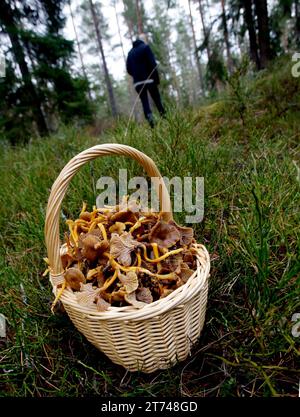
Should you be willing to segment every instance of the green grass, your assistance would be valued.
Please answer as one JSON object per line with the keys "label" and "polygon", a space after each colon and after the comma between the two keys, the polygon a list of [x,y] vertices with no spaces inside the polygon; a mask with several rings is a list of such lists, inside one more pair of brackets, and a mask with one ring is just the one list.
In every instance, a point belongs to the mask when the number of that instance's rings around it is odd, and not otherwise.
{"label": "green grass", "polygon": [[[45,140],[34,140],[26,146],[12,148],[3,144],[0,159],[1,182],[0,199],[0,264],[1,312],[7,317],[7,339],[1,339],[1,396],[81,396],[86,395],[159,396],[298,396],[300,339],[292,336],[292,315],[300,311],[299,282],[299,186],[299,153],[300,81],[291,77],[287,60],[277,62],[270,71],[254,76],[236,76],[218,102],[192,111],[173,111],[152,131],[145,125],[130,124],[126,132],[126,121],[120,121],[98,138],[71,127],[62,128],[59,133]],[[107,142],[125,143],[141,150],[152,157],[164,176],[203,176],[205,180],[205,217],[201,223],[193,225],[197,240],[207,246],[212,260],[209,297],[206,323],[200,339],[187,360],[168,370],[148,375],[140,373],[126,373],[124,369],[113,364],[76,330],[66,314],[60,311],[53,315],[49,311],[53,297],[47,277],[42,276],[45,266],[42,259],[46,254],[43,231],[46,206],[50,188],[63,166],[77,153],[95,144]],[[130,175],[141,175],[141,169],[136,163],[124,158],[106,157],[85,166],[74,179],[64,201],[63,215],[76,216],[83,200],[93,204],[95,200],[95,181],[102,175],[118,176],[118,168],[127,168]],[[176,213],[176,219],[183,224],[185,213]]]}

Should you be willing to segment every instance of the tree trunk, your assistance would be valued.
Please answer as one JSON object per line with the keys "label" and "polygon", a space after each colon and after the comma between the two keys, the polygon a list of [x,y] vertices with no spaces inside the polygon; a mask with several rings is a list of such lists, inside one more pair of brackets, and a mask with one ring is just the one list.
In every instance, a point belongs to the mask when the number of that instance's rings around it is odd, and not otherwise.
{"label": "tree trunk", "polygon": [[[138,115],[137,110],[135,104],[135,99],[133,87],[130,77],[128,73],[126,73],[126,75],[127,87],[131,106],[132,110],[133,108],[135,120],[139,119],[138,118]],[[116,0],[114,0],[114,4],[115,14],[119,39],[122,51],[125,67],[126,69],[126,56],[123,42],[121,32],[119,20],[118,13],[117,14]]]}
{"label": "tree trunk", "polygon": [[124,0],[122,1],[124,10],[123,16],[128,28],[128,32],[129,38],[132,44],[134,35],[133,25],[134,27],[132,20],[127,17],[129,16],[126,16],[126,11],[127,7],[125,1],[124,3]]}
{"label": "tree trunk", "polygon": [[225,1],[226,0],[221,0],[222,12],[222,19],[224,38],[226,48],[227,62],[228,73],[232,73],[233,67],[233,63],[230,49],[229,36],[227,24],[226,14]]}
{"label": "tree trunk", "polygon": [[296,36],[296,44],[300,49],[300,5],[299,0],[295,0],[295,14],[296,22],[295,26]]}
{"label": "tree trunk", "polygon": [[258,53],[258,47],[256,39],[256,34],[255,27],[252,10],[252,0],[243,0],[244,12],[244,17],[248,32],[249,36],[250,52],[250,56],[251,60],[255,63],[257,69],[259,70],[260,68],[260,61]]}
{"label": "tree trunk", "polygon": [[20,40],[18,34],[18,29],[13,16],[14,12],[10,7],[10,5],[3,1],[1,7],[0,20],[5,28],[8,35],[10,39],[12,46],[12,51],[21,73],[23,82],[28,95],[29,102],[32,107],[34,116],[40,136],[48,134],[48,129],[44,115],[42,111],[41,103],[34,85],[32,81],[30,72],[28,66],[26,62],[24,51]]}
{"label": "tree trunk", "polygon": [[260,54],[260,62],[261,68],[265,68],[271,59],[270,35],[269,32],[268,13],[267,4],[267,0],[255,0],[255,9],[257,18],[258,28],[258,34]]}
{"label": "tree trunk", "polygon": [[111,110],[113,117],[117,117],[117,109],[112,85],[107,66],[104,52],[103,47],[101,33],[100,31],[98,17],[92,0],[89,0],[89,3],[92,16],[96,34],[99,51],[101,56],[104,73],[107,90],[108,93]]}
{"label": "tree trunk", "polygon": [[83,75],[85,79],[88,84],[88,95],[90,100],[92,101],[91,91],[90,91],[88,79],[86,69],[84,64],[83,57],[77,31],[74,19],[74,17],[71,5],[71,0],[70,0],[69,5],[70,12],[73,28],[75,35],[78,52],[81,64]]}
{"label": "tree trunk", "polygon": [[206,26],[204,16],[204,12],[202,0],[200,0],[198,1],[199,5],[199,9],[202,25],[204,37],[206,44],[206,49],[207,53],[208,61],[210,60],[212,54],[211,54],[209,38],[209,34],[207,29]]}
{"label": "tree trunk", "polygon": [[194,24],[192,15],[191,8],[190,0],[188,0],[189,12],[191,27],[192,31],[192,35],[194,50],[195,59],[196,63],[197,69],[200,85],[202,92],[204,92],[204,85],[203,76],[201,68],[200,60],[198,52],[196,38]]}
{"label": "tree trunk", "polygon": [[140,0],[135,0],[136,12],[137,20],[137,24],[138,32],[139,34],[143,33],[143,27],[142,12],[141,7]]}

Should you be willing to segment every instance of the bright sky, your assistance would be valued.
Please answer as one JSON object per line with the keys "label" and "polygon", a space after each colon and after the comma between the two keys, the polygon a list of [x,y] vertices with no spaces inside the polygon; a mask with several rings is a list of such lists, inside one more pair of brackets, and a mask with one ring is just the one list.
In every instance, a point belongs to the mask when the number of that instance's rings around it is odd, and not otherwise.
{"label": "bright sky", "polygon": [[[114,45],[119,44],[119,38],[114,7],[112,6],[113,2],[112,0],[102,0],[102,10],[109,27],[109,32],[112,37],[110,43],[105,42],[104,47],[106,54],[107,62],[110,72],[115,79],[123,79],[125,72],[125,66],[121,48],[119,47],[112,49]],[[130,41],[125,36],[126,30],[126,26],[122,16],[123,6],[123,1],[117,1],[117,8],[121,31],[122,38],[126,55],[131,47]],[[197,39],[200,40],[202,27],[197,3],[191,5]],[[67,38],[71,40],[75,40],[75,36],[72,23],[70,16],[69,6],[66,6],[65,13],[68,17],[64,33]],[[188,0],[177,0],[178,6],[175,10],[169,10],[170,17],[174,20],[178,17],[178,12],[179,8],[185,10],[186,14],[189,15]],[[82,2],[79,0],[72,0],[72,10],[75,15],[75,22],[79,38],[80,38],[80,28],[81,18],[75,13],[77,6]],[[82,46],[85,60],[90,63],[99,63],[99,57],[92,56],[86,52],[85,48]],[[150,16],[153,9],[153,0],[144,0],[143,3],[146,10]],[[79,61],[76,67],[80,68]]]}

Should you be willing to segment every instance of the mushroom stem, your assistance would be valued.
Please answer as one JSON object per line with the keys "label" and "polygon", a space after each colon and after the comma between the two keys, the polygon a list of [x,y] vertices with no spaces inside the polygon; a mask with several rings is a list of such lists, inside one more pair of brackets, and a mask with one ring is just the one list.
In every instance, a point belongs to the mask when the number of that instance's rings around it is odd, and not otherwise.
{"label": "mushroom stem", "polygon": [[131,233],[135,230],[139,228],[142,224],[145,219],[146,221],[146,218],[144,217],[142,217],[130,228],[129,233]]}
{"label": "mushroom stem", "polygon": [[177,254],[183,251],[183,248],[176,249],[172,251],[170,251],[159,257],[155,259],[152,259],[147,256],[146,246],[144,245],[143,244],[144,257],[147,262],[156,263],[161,261],[165,259],[170,256]]}
{"label": "mushroom stem", "polygon": [[86,278],[87,280],[91,280],[93,277],[99,273],[101,267],[97,266],[99,267],[93,268],[95,269],[90,269],[87,274]]}
{"label": "mushroom stem", "polygon": [[58,292],[55,298],[55,299],[52,304],[51,309],[51,311],[54,315],[54,308],[56,304],[61,296],[63,292],[66,287],[66,281],[64,281],[61,288]]}
{"label": "mushroom stem", "polygon": [[140,267],[141,266],[141,262],[142,262],[141,256],[139,252],[138,251],[136,255],[137,257],[137,266]]}
{"label": "mushroom stem", "polygon": [[47,268],[42,275],[43,277],[47,275],[47,274],[51,272],[49,260],[48,258],[43,258],[44,262],[46,262],[47,266]]}
{"label": "mushroom stem", "polygon": [[109,253],[105,252],[104,251],[103,255],[109,258],[111,266],[115,269],[117,269],[121,270],[125,272],[133,271],[137,273],[141,272],[153,277],[160,279],[176,279],[176,277],[174,273],[164,274],[160,274],[154,273],[145,268],[140,267],[136,266],[125,267],[121,265],[117,262],[114,259]]}
{"label": "mushroom stem", "polygon": [[101,291],[104,291],[114,282],[118,275],[119,270],[117,269],[115,269],[114,273],[110,280],[106,281],[105,283],[101,289]]}
{"label": "mushroom stem", "polygon": [[85,212],[87,207],[87,203],[85,202],[83,202],[82,208],[80,214],[80,215]]}
{"label": "mushroom stem", "polygon": [[88,233],[95,229],[96,225],[96,222],[92,222],[90,226],[89,225]]}
{"label": "mushroom stem", "polygon": [[71,220],[67,220],[66,222],[69,228],[71,236],[74,242],[75,246],[77,246],[78,242],[77,225]]}
{"label": "mushroom stem", "polygon": [[[151,243],[151,245],[153,249],[154,256],[155,258],[153,259],[157,259],[159,258],[159,254],[158,247],[157,243]],[[161,267],[161,263],[159,261],[157,265],[158,269],[162,268]]]}
{"label": "mushroom stem", "polygon": [[106,240],[107,240],[107,235],[104,225],[102,223],[98,223],[98,226],[102,234],[103,239]]}

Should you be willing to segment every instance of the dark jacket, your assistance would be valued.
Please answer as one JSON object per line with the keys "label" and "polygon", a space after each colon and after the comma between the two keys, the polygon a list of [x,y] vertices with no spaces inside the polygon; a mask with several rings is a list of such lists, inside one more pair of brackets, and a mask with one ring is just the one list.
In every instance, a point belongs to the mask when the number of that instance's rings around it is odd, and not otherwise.
{"label": "dark jacket", "polygon": [[157,64],[153,53],[150,47],[141,40],[137,40],[133,42],[133,47],[128,54],[126,63],[127,71],[133,78],[134,83],[148,79],[153,79],[155,84],[159,84],[159,77],[158,72],[156,68]]}

